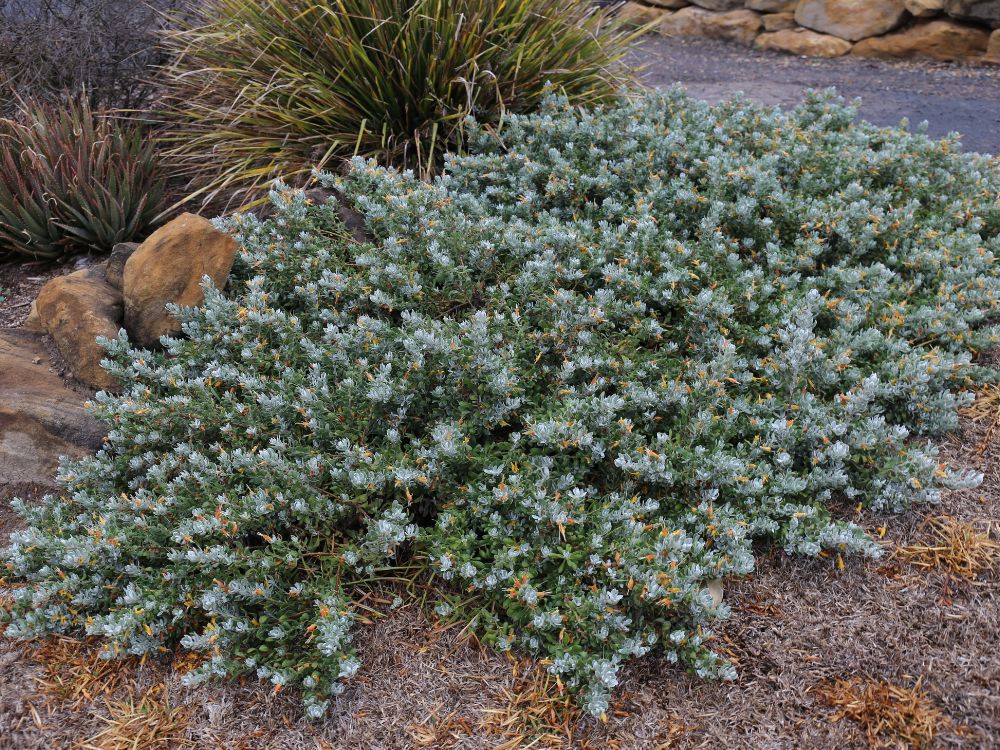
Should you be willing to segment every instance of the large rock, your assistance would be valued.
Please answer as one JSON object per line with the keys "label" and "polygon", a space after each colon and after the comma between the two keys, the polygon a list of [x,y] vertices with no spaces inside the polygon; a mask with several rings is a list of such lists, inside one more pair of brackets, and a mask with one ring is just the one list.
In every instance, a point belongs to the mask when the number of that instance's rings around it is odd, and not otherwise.
{"label": "large rock", "polygon": [[833,58],[847,54],[851,49],[851,43],[838,37],[818,33],[804,29],[787,29],[773,32],[760,34],[755,41],[754,46],[760,49],[781,51],[803,56]]}
{"label": "large rock", "polygon": [[983,59],[983,61],[991,64],[1000,65],[1000,29],[996,29],[991,35],[988,43],[986,55]]}
{"label": "large rock", "polygon": [[767,13],[794,12],[800,0],[746,0],[745,6],[749,9]]}
{"label": "large rock", "polygon": [[762,26],[759,14],[745,9],[716,13],[692,6],[678,11],[664,18],[657,28],[658,33],[667,36],[697,36],[728,40],[750,46]]}
{"label": "large rock", "polygon": [[698,7],[690,6],[668,15],[661,21],[657,28],[657,32],[667,37],[704,36],[704,19],[710,12]]}
{"label": "large rock", "polygon": [[655,29],[655,25],[660,23],[669,12],[665,9],[653,7],[636,2],[628,2],[618,10],[618,15],[619,19],[631,25],[638,27],[650,26]]}
{"label": "large rock", "polygon": [[802,0],[795,12],[795,19],[799,25],[844,39],[854,41],[886,33],[899,25],[906,15],[903,0]]}
{"label": "large rock", "polygon": [[956,18],[967,20],[982,22],[993,28],[1000,28],[1000,0],[946,0],[945,9],[948,14]]}
{"label": "large rock", "polygon": [[746,9],[741,9],[722,13],[713,13],[704,18],[703,34],[707,37],[721,39],[738,43],[750,47],[763,26],[760,14]]}
{"label": "large rock", "polygon": [[916,25],[899,32],[880,37],[863,40],[854,46],[851,54],[860,57],[903,58],[926,57],[939,60],[950,61],[981,57],[987,48],[990,33],[980,28],[962,25],[946,20],[935,20]]}
{"label": "large rock", "polygon": [[186,212],[159,229],[139,246],[126,262],[123,277],[125,326],[132,340],[142,346],[153,348],[164,335],[176,335],[180,330],[180,323],[165,310],[168,303],[189,307],[200,305],[205,300],[199,282],[208,275],[217,287],[224,288],[235,257],[237,244],[233,238],[217,229],[206,219]]}
{"label": "large rock", "polygon": [[779,12],[766,14],[762,16],[762,22],[765,31],[769,32],[795,28],[794,12]]}
{"label": "large rock", "polygon": [[904,8],[915,17],[928,17],[940,14],[943,10],[945,5],[945,0],[904,0]]}
{"label": "large rock", "polygon": [[118,335],[122,316],[122,294],[104,279],[102,272],[95,268],[87,268],[51,280],[42,287],[35,302],[39,322],[52,337],[59,351],[75,378],[97,389],[116,390],[119,383],[99,365],[105,355],[104,350],[95,342],[98,336],[113,338]]}
{"label": "large rock", "polygon": [[60,455],[80,456],[93,452],[101,446],[104,430],[83,407],[85,396],[68,389],[59,376],[50,370],[48,354],[40,337],[16,330],[0,331],[0,494],[6,495],[53,487],[55,473]]}
{"label": "large rock", "polygon": [[744,0],[691,0],[694,4],[706,9],[713,11],[730,11],[743,8],[744,4]]}

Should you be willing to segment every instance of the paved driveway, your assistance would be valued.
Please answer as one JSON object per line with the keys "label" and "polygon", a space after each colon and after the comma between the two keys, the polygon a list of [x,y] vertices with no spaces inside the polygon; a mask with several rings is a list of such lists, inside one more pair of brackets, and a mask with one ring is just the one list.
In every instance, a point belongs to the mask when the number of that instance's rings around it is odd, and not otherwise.
{"label": "paved driveway", "polygon": [[880,125],[893,125],[908,116],[912,127],[927,119],[929,136],[941,137],[958,130],[966,149],[1000,156],[1000,67],[865,60],[848,57],[830,60],[802,58],[774,52],[751,50],[720,41],[696,39],[671,39],[650,35],[639,44],[632,61],[646,66],[643,78],[649,85],[666,86],[679,81],[696,97],[716,102],[740,91],[763,103],[790,106],[801,101],[803,89],[834,87],[847,98],[862,97],[861,117]]}

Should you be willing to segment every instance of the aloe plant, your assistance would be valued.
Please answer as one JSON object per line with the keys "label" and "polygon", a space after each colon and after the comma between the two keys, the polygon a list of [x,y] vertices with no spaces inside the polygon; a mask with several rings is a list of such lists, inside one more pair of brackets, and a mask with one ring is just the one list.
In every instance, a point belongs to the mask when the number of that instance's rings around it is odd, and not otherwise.
{"label": "aloe plant", "polygon": [[14,254],[36,259],[51,259],[82,250],[107,252],[118,242],[142,239],[151,229],[163,205],[164,186],[155,145],[140,125],[103,112],[94,112],[84,100],[56,106],[23,102],[19,117],[0,120],[0,253]]}

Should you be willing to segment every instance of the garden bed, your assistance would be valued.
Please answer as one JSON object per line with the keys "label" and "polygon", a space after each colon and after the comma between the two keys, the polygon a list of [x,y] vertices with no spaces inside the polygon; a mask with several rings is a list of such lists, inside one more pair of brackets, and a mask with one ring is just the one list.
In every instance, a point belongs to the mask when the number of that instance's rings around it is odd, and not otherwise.
{"label": "garden bed", "polygon": [[970,582],[939,568],[924,570],[894,558],[893,549],[925,543],[924,517],[947,515],[981,526],[998,524],[1000,489],[1000,432],[984,443],[991,421],[966,418],[941,447],[953,464],[984,472],[985,483],[976,490],[948,493],[940,505],[891,516],[862,513],[858,521],[875,533],[884,526],[887,558],[873,562],[849,561],[841,571],[833,559],[807,560],[774,552],[761,560],[753,577],[732,583],[726,594],[734,616],[720,628],[719,639],[739,660],[739,679],[733,683],[706,683],[655,658],[629,668],[606,725],[584,717],[544,691],[544,683],[490,650],[481,648],[459,628],[435,625],[432,614],[412,605],[391,613],[385,603],[375,605],[382,615],[358,629],[363,667],[352,687],[335,701],[329,718],[320,724],[302,719],[299,701],[255,684],[184,688],[169,666],[151,661],[137,671],[126,665],[111,692],[92,684],[92,694],[73,708],[74,699],[60,699],[37,680],[50,681],[45,664],[76,663],[80,657],[0,640],[0,725],[12,728],[0,745],[5,750],[68,749],[141,713],[126,710],[128,697],[142,696],[156,686],[181,714],[175,729],[162,712],[117,731],[92,744],[101,748],[122,748],[139,725],[155,725],[158,737],[178,737],[171,747],[289,750],[392,750],[398,748],[616,748],[620,749],[752,747],[756,750],[869,748],[862,726],[850,718],[832,721],[838,710],[822,697],[822,689],[838,678],[912,687],[919,678],[930,705],[937,709],[935,748],[986,747],[1000,736],[1000,662],[991,636],[1000,617],[1000,585],[995,572]]}
{"label": "garden bed", "polygon": [[[204,308],[182,313],[185,336],[158,353],[109,343],[110,370],[126,387],[123,396],[99,396],[97,410],[112,427],[106,450],[61,472],[65,494],[20,507],[32,526],[5,552],[14,590],[8,635],[56,635],[22,648],[6,645],[5,662],[36,661],[42,695],[9,706],[16,731],[44,735],[46,725],[99,748],[141,737],[146,745],[345,746],[379,736],[383,747],[636,747],[707,742],[756,746],[990,742],[996,735],[989,632],[996,611],[993,453],[1000,403],[983,350],[997,345],[993,163],[907,133],[851,124],[857,113],[822,95],[786,115],[737,100],[712,109],[674,93],[626,102],[596,117],[551,99],[540,116],[511,119],[503,133],[473,132],[475,149],[430,186],[358,159],[349,175],[321,181],[367,221],[361,239],[347,231],[337,206],[276,187],[273,218],[234,217],[223,223],[243,247],[224,295],[207,289]],[[135,656],[111,665],[74,641],[82,629]],[[236,678],[221,686],[181,687],[177,674]],[[5,693],[33,693],[25,672]]]}

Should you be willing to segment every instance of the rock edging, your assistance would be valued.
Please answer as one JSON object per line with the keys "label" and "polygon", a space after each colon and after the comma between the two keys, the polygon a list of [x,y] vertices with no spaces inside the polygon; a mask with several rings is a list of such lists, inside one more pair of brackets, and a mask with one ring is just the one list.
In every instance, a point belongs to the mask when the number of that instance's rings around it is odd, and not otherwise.
{"label": "rock edging", "polygon": [[630,0],[618,10],[620,17],[629,23],[669,37],[703,37],[721,39],[760,49],[776,50],[803,56],[834,57],[850,54],[861,57],[918,58],[1000,65],[1000,0]]}

